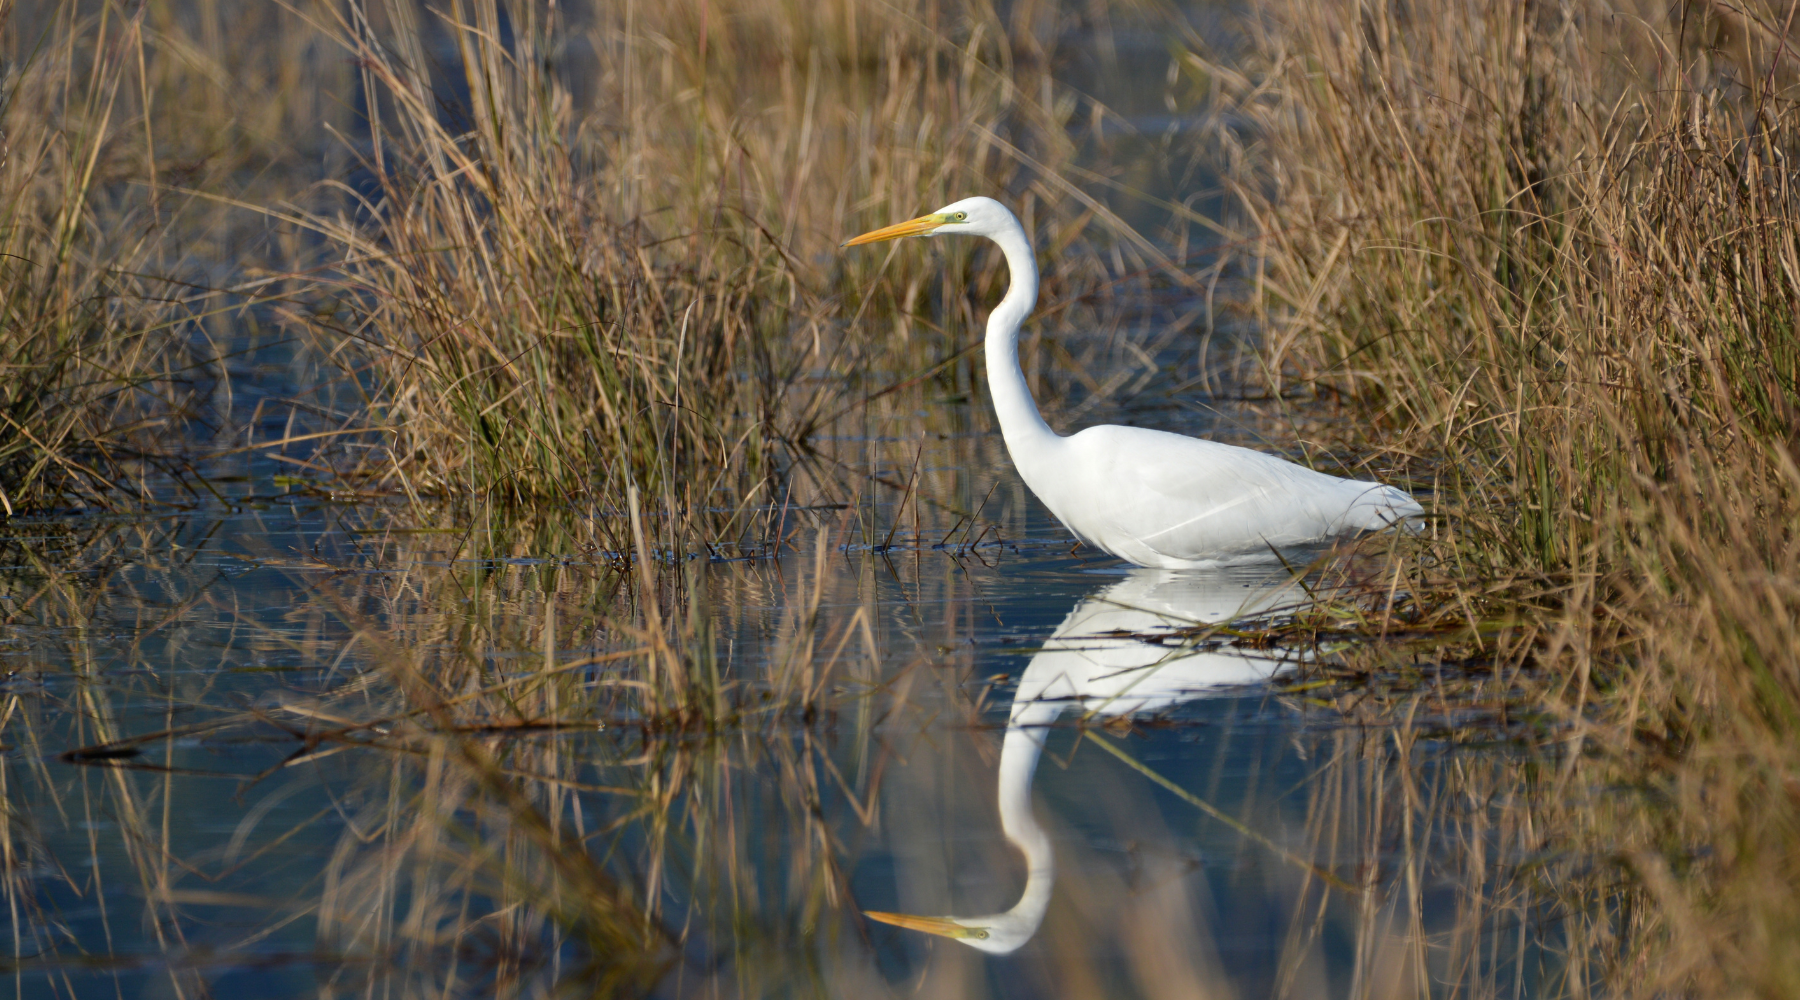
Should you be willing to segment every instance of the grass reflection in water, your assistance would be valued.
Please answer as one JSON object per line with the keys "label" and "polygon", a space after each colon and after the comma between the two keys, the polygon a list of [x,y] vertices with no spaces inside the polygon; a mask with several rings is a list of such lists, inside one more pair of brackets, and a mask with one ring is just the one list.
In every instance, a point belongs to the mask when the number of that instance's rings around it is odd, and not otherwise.
{"label": "grass reflection in water", "polygon": [[[654,616],[635,606],[607,563],[557,557],[568,525],[514,525],[506,549],[543,558],[501,560],[471,533],[385,533],[379,510],[304,505],[285,511],[141,522],[12,526],[7,540],[6,891],[19,941],[12,971],[19,996],[131,993],[538,995],[565,989],[627,995],[909,994],[923,983],[955,995],[1016,995],[1022,984],[1133,982],[1146,997],[1205,989],[1361,996],[1449,975],[1492,995],[1566,974],[1571,961],[1527,928],[1545,873],[1560,870],[1529,836],[1545,804],[1526,751],[1421,739],[1417,724],[1347,728],[1309,702],[1370,697],[1341,660],[1290,638],[1322,605],[1218,590],[1205,581],[1117,576],[1029,539],[982,554],[846,551],[824,523],[781,561],[695,565]],[[1001,798],[1001,822],[1035,815],[1060,864],[1036,934],[1001,968],[861,921],[860,909],[1005,910],[1026,878],[995,817],[995,766],[1007,773],[1019,735],[1048,751],[1028,804]],[[1192,673],[1229,660],[1239,682],[1292,662],[1300,679],[1178,705],[1202,684]],[[1530,946],[1493,957],[1505,934]]]}

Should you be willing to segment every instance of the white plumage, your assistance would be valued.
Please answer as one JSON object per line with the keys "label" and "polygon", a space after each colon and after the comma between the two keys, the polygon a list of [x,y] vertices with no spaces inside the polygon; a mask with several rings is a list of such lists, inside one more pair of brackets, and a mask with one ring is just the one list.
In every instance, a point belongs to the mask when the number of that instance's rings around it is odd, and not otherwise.
{"label": "white plumage", "polygon": [[1148,429],[1103,424],[1063,438],[1044,422],[1029,392],[1018,358],[1018,331],[1037,300],[1038,274],[1029,239],[1014,214],[992,199],[978,197],[956,202],[933,214],[859,236],[846,246],[916,235],[961,234],[987,236],[1002,249],[1012,274],[1009,291],[989,317],[985,345],[989,384],[1007,447],[1024,481],[1069,530],[1086,543],[1141,566],[1172,569],[1209,567],[1272,560],[1279,551],[1324,544],[1334,539],[1385,527],[1424,510],[1402,490],[1380,484],[1335,478],[1254,450]]}
{"label": "white plumage", "polygon": [[1078,604],[1026,667],[1012,705],[999,763],[997,804],[1004,836],[1025,856],[1028,875],[1018,903],[1003,913],[966,917],[933,916],[880,912],[867,913],[872,919],[957,940],[978,950],[1001,955],[1017,950],[1036,933],[1049,905],[1057,865],[1051,839],[1032,811],[1031,783],[1052,723],[1067,710],[1103,717],[1160,712],[1185,701],[1223,694],[1269,680],[1287,664],[1271,656],[1166,646],[1139,638],[1186,625],[1217,622],[1267,610],[1305,595],[1292,580],[1271,581],[1257,571],[1241,569],[1206,573],[1134,570],[1123,580]]}

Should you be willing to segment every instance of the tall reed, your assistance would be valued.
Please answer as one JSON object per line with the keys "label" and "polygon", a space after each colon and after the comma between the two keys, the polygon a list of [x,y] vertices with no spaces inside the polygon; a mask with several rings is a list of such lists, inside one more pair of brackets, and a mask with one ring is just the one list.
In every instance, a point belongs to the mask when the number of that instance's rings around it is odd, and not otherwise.
{"label": "tall reed", "polygon": [[[1645,802],[1629,847],[1607,846],[1654,907],[1619,933],[1660,942],[1658,963],[1614,967],[1617,988],[1784,995],[1800,988],[1800,966],[1781,942],[1800,929],[1789,873],[1800,870],[1800,827],[1788,809],[1757,808],[1800,764],[1789,734],[1800,702],[1800,593],[1793,522],[1799,513],[1800,291],[1799,201],[1789,165],[1800,150],[1800,126],[1775,45],[1786,11],[1776,4],[1729,12],[1709,5],[1477,4],[1451,1],[1422,7],[1381,2],[1281,5],[1253,24],[1254,69],[1245,74],[1196,53],[1187,70],[1249,120],[1258,145],[1238,148],[1240,205],[1254,241],[1255,303],[1267,320],[1266,379],[1288,393],[1333,392],[1357,405],[1367,444],[1412,462],[1418,486],[1435,485],[1442,559],[1480,579],[1521,579],[1549,598],[1514,655],[1557,676],[1546,697],[1564,713],[1574,742],[1611,750],[1668,805]],[[1735,37],[1723,51],[1702,44]]]}
{"label": "tall reed", "polygon": [[159,449],[158,438],[180,425],[202,375],[171,329],[180,313],[166,306],[172,287],[142,275],[156,257],[156,227],[130,189],[147,178],[148,146],[128,106],[143,47],[142,23],[109,3],[90,13],[71,3],[58,5],[36,33],[12,22],[14,5],[0,6],[0,34],[5,60],[0,80],[0,515],[62,501],[106,503],[117,488],[134,489],[136,458]]}
{"label": "tall reed", "polygon": [[[645,511],[695,514],[781,500],[773,484],[813,435],[846,415],[845,386],[893,381],[964,346],[945,326],[968,319],[969,305],[935,291],[935,271],[911,268],[896,282],[882,254],[838,255],[835,245],[850,234],[975,192],[1010,193],[1059,253],[1048,260],[1047,296],[1104,289],[1117,268],[1081,247],[1122,222],[1067,195],[1058,171],[1076,152],[1064,126],[1075,107],[1051,85],[1043,56],[1015,49],[997,12],[979,3],[878,5],[849,0],[813,8],[735,1],[688,7],[632,3],[549,9],[455,4],[421,21],[406,3],[357,5],[328,28],[360,65],[367,112],[363,186],[345,189],[343,211],[311,220],[341,251],[342,310],[323,321],[341,337],[342,359],[370,371],[369,402],[393,444],[363,471],[380,484],[417,493],[474,492],[517,498],[592,496],[622,511],[635,490]],[[996,294],[1001,275],[990,261],[972,280],[976,295]],[[1141,265],[1145,250],[1126,242],[1119,266]],[[1023,17],[1033,33],[1055,22],[1049,10]]]}

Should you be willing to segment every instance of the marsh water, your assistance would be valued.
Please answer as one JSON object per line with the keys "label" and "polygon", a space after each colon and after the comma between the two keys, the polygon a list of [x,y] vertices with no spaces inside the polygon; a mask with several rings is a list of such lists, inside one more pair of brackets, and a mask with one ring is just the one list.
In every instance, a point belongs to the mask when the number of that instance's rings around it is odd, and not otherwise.
{"label": "marsh water", "polygon": [[[8,989],[17,996],[402,996],[642,992],[662,996],[1423,996],[1457,986],[1526,996],[1556,966],[1553,929],[1493,892],[1530,843],[1504,804],[1536,764],[1512,743],[1436,740],[1411,717],[1353,716],[1309,675],[1308,656],[1178,636],[1178,629],[1304,600],[1279,567],[1175,575],[1134,569],[1072,546],[1005,468],[968,459],[920,450],[911,494],[986,506],[982,529],[923,530],[916,507],[788,503],[777,542],[755,559],[689,559],[656,608],[714,709],[706,721],[670,725],[619,698],[622,656],[650,642],[622,595],[622,570],[582,526],[624,513],[571,509],[525,519],[487,508],[429,512],[282,487],[273,462],[187,508],[131,517],[84,513],[8,524],[0,544],[4,682]],[[1055,705],[1035,770],[1008,777],[1054,845],[1055,874],[1038,926],[1007,956],[863,918],[860,913],[999,914],[1018,902],[1028,874],[998,815],[1009,717],[1022,684]],[[426,675],[438,709],[419,710]]]}

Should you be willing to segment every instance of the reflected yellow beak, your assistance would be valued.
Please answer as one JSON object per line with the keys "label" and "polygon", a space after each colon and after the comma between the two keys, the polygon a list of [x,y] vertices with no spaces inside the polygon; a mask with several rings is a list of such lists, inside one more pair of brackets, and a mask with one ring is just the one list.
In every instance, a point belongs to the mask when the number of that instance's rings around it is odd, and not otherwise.
{"label": "reflected yellow beak", "polygon": [[908,237],[929,235],[949,220],[942,213],[917,218],[863,234],[845,242],[840,246],[847,247]]}
{"label": "reflected yellow beak", "polygon": [[964,926],[947,917],[933,917],[872,911],[865,911],[865,916],[873,920],[940,936],[958,939],[987,939],[988,931],[984,928]]}

